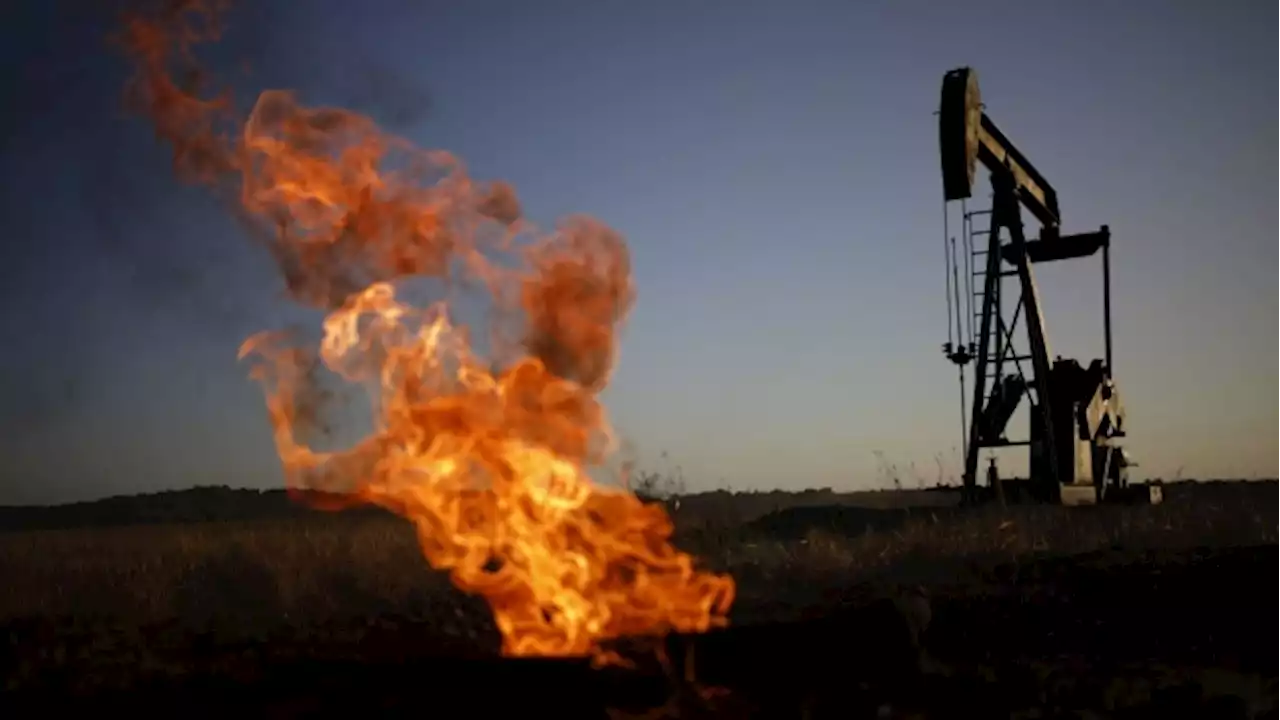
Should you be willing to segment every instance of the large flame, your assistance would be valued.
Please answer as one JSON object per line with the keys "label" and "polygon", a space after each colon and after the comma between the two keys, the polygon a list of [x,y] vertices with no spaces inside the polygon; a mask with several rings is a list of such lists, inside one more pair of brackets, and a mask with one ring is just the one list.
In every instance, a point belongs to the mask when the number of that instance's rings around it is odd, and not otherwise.
{"label": "large flame", "polygon": [[[343,109],[303,107],[288,91],[262,92],[245,122],[234,119],[229,95],[203,96],[191,48],[218,37],[221,4],[184,1],[155,16],[130,18],[121,39],[136,67],[130,98],[153,120],[159,137],[173,146],[176,170],[185,178],[237,193],[239,209],[266,237],[293,299],[326,312],[318,354],[278,333],[259,333],[242,344],[241,355],[259,358],[252,374],[263,383],[276,444],[290,488],[352,503],[376,503],[414,521],[427,561],[449,572],[458,587],[487,598],[509,655],[605,655],[601,642],[626,635],[702,631],[723,623],[735,590],[731,578],[699,570],[691,557],[670,545],[671,522],[660,506],[644,503],[624,489],[593,484],[587,469],[602,464],[614,443],[598,394],[609,381],[619,329],[634,299],[628,251],[620,235],[590,218],[574,217],[545,234],[524,220],[510,186],[471,181],[458,160],[445,152],[421,150],[382,131],[367,117]],[[317,451],[302,438],[315,413],[317,361],[342,379],[371,389],[373,431],[344,451]],[[421,309],[397,297],[398,281],[418,275],[484,290],[496,310],[484,354],[442,300]]]}

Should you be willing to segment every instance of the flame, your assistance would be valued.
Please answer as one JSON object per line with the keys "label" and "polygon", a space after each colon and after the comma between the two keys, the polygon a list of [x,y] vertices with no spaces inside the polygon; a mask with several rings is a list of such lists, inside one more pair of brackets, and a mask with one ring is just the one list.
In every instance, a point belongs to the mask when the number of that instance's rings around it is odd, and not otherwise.
{"label": "flame", "polygon": [[[182,178],[234,193],[237,209],[262,234],[295,301],[326,312],[319,349],[295,343],[283,332],[260,333],[243,342],[239,357],[257,359],[251,375],[263,384],[274,437],[289,488],[300,495],[338,499],[338,506],[373,502],[414,522],[425,558],[463,590],[483,596],[492,609],[507,655],[590,655],[608,661],[603,642],[626,635],[702,631],[723,624],[734,594],[733,579],[702,570],[670,542],[672,523],[660,505],[645,504],[625,489],[595,484],[587,472],[605,461],[616,443],[599,395],[609,382],[620,328],[635,298],[627,248],[621,236],[593,219],[573,216],[545,234],[523,218],[513,188],[503,183],[475,183],[455,156],[422,149],[380,130],[370,118],[343,109],[303,107],[289,91],[263,91],[243,123],[235,119],[229,93],[208,96],[192,50],[197,44],[219,38],[224,4],[184,0],[153,16],[129,18],[119,39],[135,66],[128,97],[154,124],[158,137],[173,147],[175,168]],[[343,450],[317,450],[302,438],[314,422],[321,367],[370,392],[373,431]],[[482,352],[447,300],[418,306],[403,299],[402,281],[415,277],[437,278],[449,288],[480,288],[499,311],[489,325],[488,352]]]}

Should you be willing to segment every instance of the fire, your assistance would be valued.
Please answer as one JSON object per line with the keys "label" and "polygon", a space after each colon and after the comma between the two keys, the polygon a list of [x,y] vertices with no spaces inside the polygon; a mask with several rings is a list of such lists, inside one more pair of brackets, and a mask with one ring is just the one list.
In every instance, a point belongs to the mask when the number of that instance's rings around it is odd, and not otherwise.
{"label": "fire", "polygon": [[[606,655],[601,643],[624,635],[702,631],[723,624],[734,593],[733,579],[702,570],[671,544],[672,523],[660,506],[645,504],[627,490],[593,483],[587,470],[605,462],[615,441],[599,396],[611,377],[618,332],[635,298],[627,248],[621,236],[592,218],[575,217],[544,233],[523,218],[514,192],[507,184],[474,182],[457,159],[445,152],[424,150],[380,130],[370,118],[343,109],[305,107],[288,91],[264,91],[243,123],[235,119],[229,95],[204,96],[191,48],[219,36],[222,4],[185,1],[158,16],[130,18],[120,39],[136,66],[129,97],[154,123],[158,136],[173,147],[175,167],[182,177],[234,193],[238,210],[258,229],[282,271],[291,299],[326,312],[319,349],[295,343],[283,333],[259,333],[243,343],[239,356],[256,358],[252,376],[262,383],[279,455],[290,489],[385,507],[413,521],[428,563],[450,573],[456,586],[489,601],[508,655]],[[319,367],[369,391],[373,431],[343,450],[317,450],[303,439],[314,418]],[[474,339],[446,299],[420,307],[404,299],[404,280],[435,277],[451,291],[479,288],[499,311],[488,327],[487,347]]]}

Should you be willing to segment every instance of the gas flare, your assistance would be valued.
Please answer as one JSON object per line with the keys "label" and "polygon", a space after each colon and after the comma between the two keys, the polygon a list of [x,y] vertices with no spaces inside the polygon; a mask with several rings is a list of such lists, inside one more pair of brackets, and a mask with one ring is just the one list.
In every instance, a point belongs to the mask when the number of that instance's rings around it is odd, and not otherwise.
{"label": "gas flare", "polygon": [[[613,450],[613,434],[598,396],[610,379],[618,335],[634,297],[628,250],[620,235],[591,218],[573,217],[544,233],[525,220],[510,185],[472,181],[459,160],[446,152],[427,151],[382,131],[370,118],[343,109],[303,106],[289,91],[263,91],[243,122],[233,112],[230,94],[209,95],[191,50],[200,43],[217,39],[225,3],[175,2],[162,14],[129,18],[120,39],[135,67],[128,97],[154,124],[158,137],[173,147],[175,168],[182,178],[233,193],[238,211],[262,234],[282,272],[291,299],[325,312],[319,349],[295,343],[281,332],[260,333],[243,342],[239,356],[257,358],[252,374],[261,383],[288,487],[300,495],[339,498],[341,505],[373,502],[414,522],[424,555],[433,567],[448,571],[459,589],[484,596],[491,607],[508,655],[588,655],[608,659],[601,643],[623,635],[701,631],[723,624],[735,591],[732,578],[704,571],[671,544],[672,523],[660,506],[646,504],[624,489],[594,483],[587,473]],[[373,431],[343,450],[316,450],[302,438],[312,419],[319,367],[370,391]],[[496,309],[484,352],[445,300],[419,306],[404,299],[403,282],[416,276],[483,291]]]}

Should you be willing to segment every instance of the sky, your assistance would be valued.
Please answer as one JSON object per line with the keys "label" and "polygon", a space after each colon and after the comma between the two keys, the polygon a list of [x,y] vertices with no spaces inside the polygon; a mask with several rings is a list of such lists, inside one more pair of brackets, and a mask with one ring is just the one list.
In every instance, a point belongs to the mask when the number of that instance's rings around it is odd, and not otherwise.
{"label": "sky", "polygon": [[[461,155],[474,177],[511,181],[529,215],[543,224],[568,213],[590,213],[624,234],[630,246],[639,296],[623,333],[616,378],[603,398],[639,467],[681,474],[688,490],[885,487],[893,464],[907,485],[957,477],[960,439],[956,374],[939,350],[946,337],[942,199],[935,112],[943,73],[960,65],[976,68],[987,112],[1057,189],[1066,233],[1112,228],[1116,381],[1126,402],[1130,449],[1148,477],[1275,477],[1277,473],[1277,267],[1276,157],[1274,4],[1139,0],[1016,4],[1008,2],[506,1],[262,0],[238,11],[211,62],[242,89],[295,88],[306,103],[346,105],[421,145]],[[167,149],[121,103],[126,63],[104,40],[112,25],[98,2],[26,2],[0,29],[1,210],[7,230],[0,246],[0,457],[0,504],[54,503],[201,485],[275,488],[283,482],[260,392],[235,354],[243,337],[298,318],[269,259],[206,192],[175,182]],[[1037,270],[1053,353],[1087,360],[1102,356],[1101,274],[1096,257]]]}

